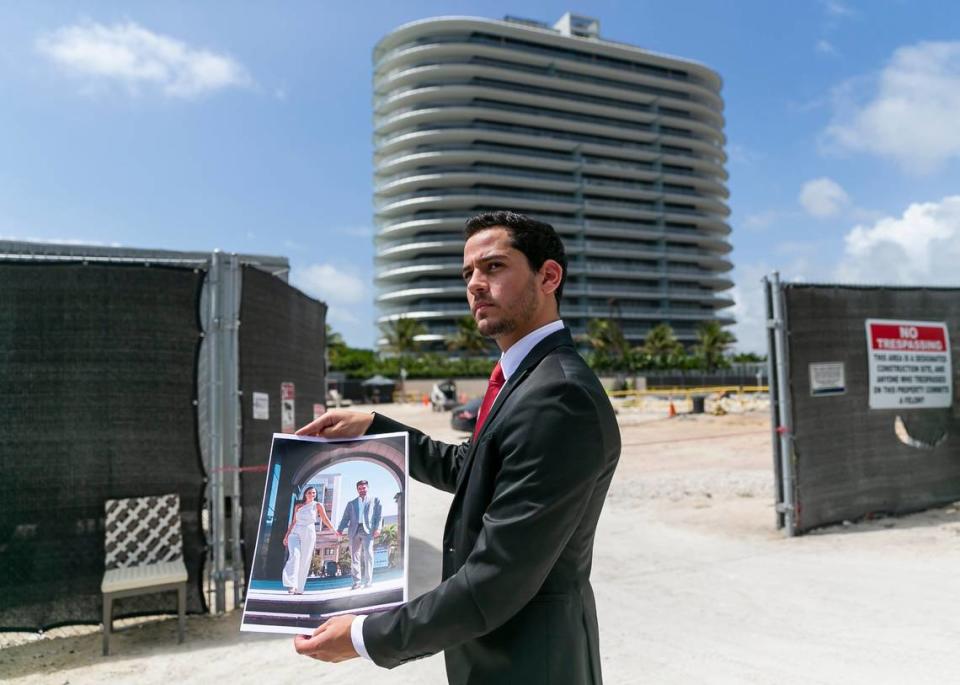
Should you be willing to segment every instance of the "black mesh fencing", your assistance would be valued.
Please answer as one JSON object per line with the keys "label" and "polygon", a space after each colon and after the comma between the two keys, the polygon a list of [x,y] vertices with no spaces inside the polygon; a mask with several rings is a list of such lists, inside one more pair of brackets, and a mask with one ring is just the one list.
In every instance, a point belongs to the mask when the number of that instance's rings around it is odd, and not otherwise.
{"label": "black mesh fencing", "polygon": [[[202,275],[193,269],[99,264],[42,263],[34,262],[0,262],[0,629],[37,630],[68,623],[98,623],[101,615],[100,585],[104,569],[104,503],[106,499],[177,493],[181,501],[185,560],[189,572],[188,611],[206,610],[201,587],[205,545],[200,521],[204,476],[197,445],[195,371],[199,337],[197,310]],[[172,611],[176,604],[169,596],[145,595],[118,600],[116,617]]]}
{"label": "black mesh fencing", "polygon": [[[311,298],[277,278],[251,267],[243,267],[239,341],[240,345],[240,378],[242,421],[241,486],[243,551],[247,580],[251,571],[266,474],[256,469],[267,466],[273,432],[284,432],[282,384],[293,383],[293,414],[287,418],[298,428],[314,418],[314,405],[323,405],[325,394],[325,327],[326,305]],[[258,418],[265,409],[267,418]],[[258,399],[266,402],[255,407]]]}
{"label": "black mesh fencing", "polygon": [[[844,520],[854,520],[875,514],[903,514],[960,500],[960,421],[957,412],[958,383],[954,382],[952,407],[943,409],[870,409],[869,404],[868,354],[865,323],[869,319],[945,322],[950,338],[950,356],[955,365],[960,344],[960,289],[882,288],[792,284],[783,287],[788,331],[789,389],[792,406],[794,444],[793,475],[797,533]],[[843,393],[815,395],[811,392],[811,364],[839,363],[844,364],[845,386]]]}

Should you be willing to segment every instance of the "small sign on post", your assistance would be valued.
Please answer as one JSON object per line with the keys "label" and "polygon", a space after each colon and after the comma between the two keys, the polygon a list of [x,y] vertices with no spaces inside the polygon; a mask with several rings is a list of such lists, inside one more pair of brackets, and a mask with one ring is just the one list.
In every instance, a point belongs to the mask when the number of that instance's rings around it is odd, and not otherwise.
{"label": "small sign on post", "polygon": [[281,432],[286,433],[292,433],[296,430],[295,407],[295,385],[291,382],[285,382],[281,384]]}
{"label": "small sign on post", "polygon": [[867,319],[866,323],[869,375],[869,408],[874,409],[920,409],[947,408],[951,406],[953,393],[949,336],[945,322],[934,322]]}
{"label": "small sign on post", "polygon": [[823,362],[809,364],[810,388],[810,394],[815,397],[845,394],[846,389],[845,378],[845,367],[843,362]]}

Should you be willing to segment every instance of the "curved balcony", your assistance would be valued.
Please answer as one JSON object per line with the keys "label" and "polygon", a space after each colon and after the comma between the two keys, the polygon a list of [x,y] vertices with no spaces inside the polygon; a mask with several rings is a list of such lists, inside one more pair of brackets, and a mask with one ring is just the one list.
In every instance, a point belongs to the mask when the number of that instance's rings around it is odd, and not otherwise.
{"label": "curved balcony", "polygon": [[[541,129],[545,135],[566,137],[570,139],[588,141],[592,138],[599,139],[610,145],[638,143],[666,152],[665,145],[681,146],[691,150],[690,156],[695,156],[721,164],[727,160],[720,144],[691,137],[680,137],[668,135],[647,127],[631,127],[624,123],[597,123],[578,117],[550,112],[541,114],[513,111],[500,106],[484,105],[462,106],[455,105],[430,107],[381,117],[375,123],[375,141],[389,142],[391,136],[418,130],[437,128],[447,125],[467,125],[475,129],[489,128],[495,124],[500,124],[510,130],[531,131],[538,135]],[[484,124],[472,124],[477,119],[482,119]]]}
{"label": "curved balcony", "polygon": [[[531,40],[531,29],[506,22],[464,17],[441,17],[412,22],[393,31],[376,44],[374,52],[375,68],[378,75],[404,64],[411,64],[421,60],[423,48],[432,45],[448,45],[458,47],[464,56],[476,54],[485,44],[502,54],[506,52],[528,61],[546,66],[557,64],[589,74],[611,73],[634,82],[649,81],[670,86],[684,92],[695,92],[723,107],[718,94],[722,83],[716,72],[701,64],[650,52],[633,46],[601,40],[591,41],[589,47],[584,47],[584,40],[547,31],[536,31],[536,45]],[[501,40],[488,40],[487,35],[525,41],[519,44],[504,44]],[[678,77],[678,68],[686,72],[683,78]],[[607,67],[605,59],[616,60]]]}
{"label": "curved balcony", "polygon": [[728,175],[719,162],[688,155],[680,155],[656,149],[652,146],[645,148],[624,144],[598,143],[559,137],[546,131],[510,130],[506,127],[465,124],[457,127],[439,128],[398,133],[377,142],[375,153],[378,165],[382,160],[406,156],[426,146],[458,144],[465,146],[470,145],[495,144],[528,148],[538,148],[541,155],[564,152],[572,158],[576,151],[583,155],[595,155],[601,157],[613,156],[628,163],[632,160],[654,164],[662,164],[696,169],[696,175],[719,182],[725,181]]}
{"label": "curved balcony", "polygon": [[444,55],[436,47],[424,46],[420,49],[421,60],[377,75],[374,104],[376,108],[392,106],[392,97],[429,84],[458,83],[466,79],[483,78],[496,83],[510,83],[547,93],[553,92],[566,95],[567,99],[615,107],[625,110],[652,111],[679,123],[701,122],[719,132],[724,122],[721,109],[678,93],[672,94],[657,86],[655,80],[644,83],[613,82],[607,79],[589,79],[569,74],[559,73],[546,67],[532,67],[517,62],[502,50],[481,46],[480,52],[468,59],[487,57],[489,62],[464,61],[461,55],[451,54]]}
{"label": "curved balcony", "polygon": [[[509,98],[509,104],[504,102],[499,106],[511,112],[531,107],[549,110],[558,116],[607,118],[621,121],[623,125],[637,124],[665,126],[688,129],[691,138],[702,138],[720,146],[726,141],[720,128],[688,116],[665,114],[660,110],[658,97],[648,97],[644,103],[622,102],[617,106],[583,96],[581,91],[564,96],[550,92],[539,92],[529,79],[521,79],[512,87],[510,83],[494,86],[484,85],[469,81],[486,70],[478,65],[465,64],[456,66],[434,65],[415,69],[430,85],[413,82],[404,88],[392,89],[375,100],[375,119],[379,120],[439,103],[450,103],[459,99],[467,103],[475,99],[484,99],[491,104]],[[517,73],[503,70],[487,70],[491,77],[515,78]],[[444,74],[448,76],[449,83],[433,85],[442,82]],[[557,85],[554,79],[543,79],[552,86]],[[461,83],[455,79],[458,71]]]}

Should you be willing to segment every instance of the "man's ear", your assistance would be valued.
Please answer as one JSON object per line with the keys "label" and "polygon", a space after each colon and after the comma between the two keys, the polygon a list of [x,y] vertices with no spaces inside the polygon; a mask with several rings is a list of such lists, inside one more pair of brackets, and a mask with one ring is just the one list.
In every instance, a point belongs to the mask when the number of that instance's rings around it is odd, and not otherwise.
{"label": "man's ear", "polygon": [[563,268],[557,261],[550,259],[546,259],[540,269],[541,290],[546,294],[552,294],[559,288],[563,277]]}

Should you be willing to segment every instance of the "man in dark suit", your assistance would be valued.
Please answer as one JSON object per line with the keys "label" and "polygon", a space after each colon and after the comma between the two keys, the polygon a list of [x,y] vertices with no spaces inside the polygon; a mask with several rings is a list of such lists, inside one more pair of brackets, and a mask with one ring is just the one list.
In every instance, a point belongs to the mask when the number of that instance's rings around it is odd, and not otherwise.
{"label": "man in dark suit", "polygon": [[469,303],[480,332],[495,339],[503,354],[491,377],[472,440],[460,445],[445,444],[379,414],[332,410],[297,432],[337,438],[396,431],[410,432],[410,475],[454,494],[443,537],[442,582],[437,588],[396,608],[364,617],[340,616],[327,621],[309,637],[296,637],[295,646],[300,653],[331,662],[362,655],[387,668],[444,650],[449,681],[458,684],[601,683],[596,606],[589,581],[596,524],[620,453],[620,435],[613,410],[601,384],[576,351],[569,331],[559,319],[559,303],[566,274],[566,259],[560,239],[549,225],[507,211],[476,216],[467,222],[463,269]]}

